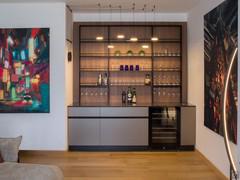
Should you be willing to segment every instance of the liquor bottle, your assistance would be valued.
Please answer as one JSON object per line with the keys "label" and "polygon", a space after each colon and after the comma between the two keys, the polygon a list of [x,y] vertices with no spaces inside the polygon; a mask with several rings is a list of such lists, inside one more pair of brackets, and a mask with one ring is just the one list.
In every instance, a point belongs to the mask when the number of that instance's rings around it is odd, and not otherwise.
{"label": "liquor bottle", "polygon": [[102,84],[102,75],[103,74],[99,73],[98,78],[98,85],[101,86]]}
{"label": "liquor bottle", "polygon": [[104,75],[103,82],[106,87],[108,84],[108,76],[106,72]]}
{"label": "liquor bottle", "polygon": [[132,94],[131,87],[128,87],[127,96],[127,103],[130,104],[132,103]]}
{"label": "liquor bottle", "polygon": [[137,89],[133,88],[132,97],[132,104],[136,104],[137,103],[137,99],[136,90]]}
{"label": "liquor bottle", "polygon": [[124,91],[122,91],[122,104],[126,104],[126,92]]}

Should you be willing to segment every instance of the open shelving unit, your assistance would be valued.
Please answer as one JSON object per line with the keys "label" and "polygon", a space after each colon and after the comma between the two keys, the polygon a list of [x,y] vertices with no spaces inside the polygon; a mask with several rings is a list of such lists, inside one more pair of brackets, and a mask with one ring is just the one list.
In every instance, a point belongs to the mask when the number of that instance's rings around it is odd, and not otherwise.
{"label": "open shelving unit", "polygon": [[[104,105],[111,107],[116,105],[123,106],[122,101],[122,91],[127,91],[128,87],[136,88],[137,98],[137,102],[136,106],[140,106],[144,104],[179,103],[183,101],[183,79],[182,73],[183,69],[183,53],[183,39],[182,24],[150,24],[148,25],[144,24],[132,25],[126,24],[122,25],[112,24],[84,24],[79,26],[78,36],[79,38],[78,44],[79,66],[78,70],[79,74],[78,81],[79,79],[78,96],[78,101],[80,106],[89,106],[89,104]],[[99,73],[103,76],[107,73],[108,83],[104,86],[97,83]],[[147,74],[151,77],[151,85],[145,85],[144,80]],[[130,41],[131,37],[137,37],[138,41]],[[151,37],[157,37],[158,41],[152,41]],[[120,34],[125,36],[121,39],[117,38]]]}

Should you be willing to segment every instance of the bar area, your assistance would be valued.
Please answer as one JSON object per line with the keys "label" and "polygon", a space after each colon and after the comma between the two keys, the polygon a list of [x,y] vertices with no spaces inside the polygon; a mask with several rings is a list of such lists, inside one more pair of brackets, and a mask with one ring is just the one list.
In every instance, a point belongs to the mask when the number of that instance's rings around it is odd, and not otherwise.
{"label": "bar area", "polygon": [[126,23],[74,23],[74,39],[73,43],[74,47],[73,57],[74,69],[73,105],[68,107],[69,131],[69,150],[149,150],[153,149],[160,150],[193,150],[195,146],[195,127],[196,109],[194,105],[188,104],[187,97],[187,27],[186,23],[136,23],[132,24]]}

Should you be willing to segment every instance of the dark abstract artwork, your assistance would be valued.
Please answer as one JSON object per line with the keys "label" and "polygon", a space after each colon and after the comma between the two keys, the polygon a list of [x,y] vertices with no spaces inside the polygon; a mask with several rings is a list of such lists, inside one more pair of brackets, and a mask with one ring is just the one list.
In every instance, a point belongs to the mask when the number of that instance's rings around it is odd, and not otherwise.
{"label": "dark abstract artwork", "polygon": [[11,113],[49,113],[49,90],[49,28],[17,28],[15,29],[0,29],[0,112]]}
{"label": "dark abstract artwork", "polygon": [[[221,117],[222,109],[222,99],[224,83],[228,68],[231,60],[233,56],[233,52],[236,50],[238,42],[238,0],[226,0],[216,8],[204,16],[204,57],[205,79],[205,114],[204,112],[205,117],[204,122],[205,126],[209,128],[219,134],[223,136],[223,122]],[[227,116],[228,122],[227,122],[229,134],[230,139],[235,143],[237,142],[237,103],[238,99],[237,80],[237,75],[238,71],[237,66],[237,55],[235,61],[233,68],[230,79],[227,97]]]}

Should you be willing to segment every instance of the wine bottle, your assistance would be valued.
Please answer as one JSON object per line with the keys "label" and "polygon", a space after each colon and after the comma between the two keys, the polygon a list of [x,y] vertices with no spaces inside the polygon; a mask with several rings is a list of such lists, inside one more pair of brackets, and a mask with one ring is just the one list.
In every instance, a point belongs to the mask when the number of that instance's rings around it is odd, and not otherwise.
{"label": "wine bottle", "polygon": [[132,97],[132,104],[136,104],[137,103],[137,99],[136,90],[137,89],[133,88]]}
{"label": "wine bottle", "polygon": [[127,96],[127,103],[130,104],[132,103],[132,94],[131,87],[128,87]]}
{"label": "wine bottle", "polygon": [[122,91],[122,104],[125,104],[126,102],[126,92],[124,91]]}
{"label": "wine bottle", "polygon": [[105,86],[109,85],[108,84],[108,76],[106,72],[104,75],[104,77],[103,81]]}

